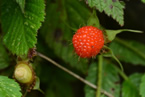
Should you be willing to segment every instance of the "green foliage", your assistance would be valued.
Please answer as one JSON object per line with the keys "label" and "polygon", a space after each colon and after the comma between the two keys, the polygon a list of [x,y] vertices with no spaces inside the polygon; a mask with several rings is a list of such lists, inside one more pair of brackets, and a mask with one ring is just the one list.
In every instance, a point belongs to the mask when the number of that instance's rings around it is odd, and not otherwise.
{"label": "green foliage", "polygon": [[132,74],[129,78],[129,79],[123,82],[122,92],[122,96],[125,97],[140,97],[139,92],[139,84],[141,81],[142,74],[134,73],[136,74]]}
{"label": "green foliage", "polygon": [[145,97],[145,91],[144,93],[145,89],[145,75],[143,75],[141,79],[140,89],[139,87],[141,97]]}
{"label": "green foliage", "polygon": [[7,78],[9,77],[4,76],[0,76],[0,97],[21,97],[22,95],[20,92],[20,88],[18,84],[18,82],[17,84],[14,80]]}
{"label": "green foliage", "polygon": [[[84,24],[86,20],[89,16],[90,12],[89,11],[84,5],[84,3],[77,0],[70,1],[68,0],[64,0],[63,2],[59,3],[59,4],[63,4],[60,6],[63,6],[64,9],[62,9],[60,8],[58,12],[57,13],[53,13],[56,12],[58,8],[58,4],[56,1],[56,3],[52,3],[48,2],[48,6],[46,8],[46,19],[43,25],[41,30],[40,31],[41,34],[44,38],[49,47],[53,49],[56,55],[62,59],[67,63],[69,63],[72,67],[76,68],[84,73],[86,72],[87,68],[87,59],[79,59],[75,54],[73,50],[72,39],[71,41],[73,34],[74,34],[72,30],[71,31],[68,25],[71,25],[71,27],[78,28],[79,28],[80,24]],[[84,14],[85,11],[85,16]]]}
{"label": "green foliage", "polygon": [[102,89],[103,89],[107,91],[116,97],[119,97],[120,95],[120,81],[119,76],[117,72],[117,71],[113,65],[113,64],[108,63],[104,63],[103,68],[103,74]]}
{"label": "green foliage", "polygon": [[66,18],[64,22],[65,22],[73,27],[77,28],[77,29],[82,26],[86,24],[88,19],[90,15],[90,13],[89,9],[85,6],[84,2],[82,2],[78,0],[64,0],[65,2],[65,6],[64,4],[65,9],[62,9],[66,11]]}
{"label": "green foliage", "polygon": [[[3,69],[9,66],[9,58],[8,53],[7,53],[5,48],[4,47],[2,43],[0,43],[0,69]],[[0,42],[1,42],[1,41],[0,40]]]}
{"label": "green foliage", "polygon": [[[115,97],[141,97],[139,96],[145,97],[145,92],[144,94],[145,86],[145,75],[138,73],[133,72],[145,72],[143,71],[133,71],[131,66],[124,66],[127,65],[133,64],[138,68],[142,70],[143,66],[145,66],[145,45],[139,42],[130,40],[123,40],[119,38],[116,38],[116,35],[124,31],[125,33],[126,31],[140,33],[142,31],[126,29],[113,30],[107,30],[102,26],[106,23],[106,19],[102,13],[104,12],[109,16],[116,20],[121,26],[124,25],[123,11],[125,4],[119,0],[85,0],[86,2],[83,0],[0,0],[0,34],[3,39],[3,44],[0,40],[0,74],[7,75],[13,75],[12,73],[15,66],[11,65],[11,67],[7,68],[10,64],[16,64],[16,56],[19,60],[19,56],[24,55],[24,58],[28,53],[29,49],[32,48],[37,47],[37,51],[42,53],[51,58],[63,66],[78,74],[93,84],[97,85],[99,72],[98,67],[98,61],[96,58],[84,59],[80,58],[75,54],[74,49],[72,43],[72,38],[77,29],[83,26],[89,25],[97,27],[104,32],[105,44],[100,53],[104,56],[103,60],[102,73],[102,89]],[[85,97],[96,97],[96,90],[84,84],[75,78],[71,76],[65,72],[54,66],[50,63],[45,61],[39,57],[33,58],[35,62],[34,61],[33,67],[38,77],[36,79],[36,83],[33,90],[40,90],[38,91],[33,91],[25,96],[30,97],[83,97],[85,94]],[[22,97],[20,91],[24,92],[26,91],[21,90],[18,84],[13,80],[3,76],[0,76],[0,97]],[[122,69],[121,63],[123,63],[125,73],[118,68],[117,61],[120,65],[121,69]],[[101,93],[101,97],[107,97],[105,94]],[[124,73],[130,74],[129,79]],[[110,26],[113,20],[109,20],[109,24]],[[96,8],[98,9],[101,13],[97,13]],[[42,21],[44,21],[41,28],[40,27]],[[11,53],[17,55],[12,57]],[[37,38],[37,32],[40,32]],[[8,55],[7,49],[10,51]],[[97,14],[100,15],[98,19]],[[107,57],[113,57],[111,58],[105,58]],[[114,58],[116,61],[114,64]],[[85,92],[83,92],[83,87],[84,89]],[[89,9],[88,5],[91,7]],[[125,36],[128,35],[124,33]],[[106,47],[109,45],[111,47]],[[142,65],[141,67],[137,65]],[[119,78],[121,77],[125,80]],[[105,23],[102,23],[103,20]],[[106,27],[108,28],[112,26]],[[43,95],[43,91],[45,92]]]}
{"label": "green foliage", "polygon": [[[41,21],[45,20],[44,19],[44,1],[42,0],[27,0],[25,6],[25,13],[22,13],[20,8],[18,4],[15,1],[11,0],[2,0],[2,9],[1,7],[2,12],[1,16],[2,24],[2,28],[5,33],[3,40],[7,48],[14,54],[18,55],[22,55],[27,54],[29,49],[35,47],[36,41],[37,43],[36,35],[37,37],[37,31],[40,27],[41,25]],[[21,4],[20,2],[19,4]]]}
{"label": "green foliage", "polygon": [[25,4],[25,0],[16,0],[16,1],[19,5],[23,13],[24,13]]}
{"label": "green foliage", "polygon": [[129,41],[121,40],[117,38],[116,41],[112,42],[110,46],[114,53],[118,58],[119,60],[129,63],[137,65],[137,64],[144,65],[145,65],[145,56],[144,58],[145,54],[144,56],[145,50],[144,52],[145,46],[143,44],[135,41]]}
{"label": "green foliage", "polygon": [[124,14],[123,9],[124,9],[124,5],[121,4],[119,0],[88,0],[88,3],[90,7],[95,7],[101,12],[105,11],[104,12],[109,16],[112,16],[113,20],[114,18],[122,27],[124,24],[124,16],[123,18]]}
{"label": "green foliage", "polygon": [[[119,77],[117,71],[113,65],[113,64],[108,63],[104,61],[103,68],[103,73],[102,77],[103,75],[102,79],[103,77],[102,82],[102,89],[105,90],[110,93],[116,97],[120,97],[120,88]],[[96,63],[92,63],[89,69],[87,78],[85,79],[87,80],[94,84],[96,84],[97,80],[97,65]],[[86,85],[85,88],[85,97],[95,97],[95,90]]]}

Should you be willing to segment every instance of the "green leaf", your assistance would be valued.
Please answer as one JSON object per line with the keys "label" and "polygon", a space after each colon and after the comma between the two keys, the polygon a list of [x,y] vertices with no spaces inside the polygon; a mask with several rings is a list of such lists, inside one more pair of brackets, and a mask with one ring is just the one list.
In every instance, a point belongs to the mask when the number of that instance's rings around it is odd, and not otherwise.
{"label": "green leaf", "polygon": [[112,42],[110,46],[110,47],[113,51],[116,57],[121,61],[122,61],[136,65],[144,65],[145,67],[145,52],[144,48],[145,50],[145,45],[141,43],[134,41],[128,41],[122,40],[118,38],[116,38],[115,41]]}
{"label": "green leaf", "polygon": [[107,35],[108,40],[111,41],[115,39],[116,35],[120,33],[125,31],[138,33],[142,33],[143,32],[138,30],[124,29],[121,29],[117,30],[105,30]]}
{"label": "green leaf", "polygon": [[113,95],[115,96],[113,97],[120,97],[120,79],[117,71],[113,65],[113,64],[108,63],[104,61],[103,70],[103,75],[105,75],[101,78],[103,78],[102,86],[102,90],[103,89],[112,94]]}
{"label": "green leaf", "polygon": [[140,97],[139,92],[139,84],[141,81],[142,74],[136,73],[134,74],[132,74],[129,78],[129,79],[123,82],[122,91],[122,97]]}
{"label": "green leaf", "polygon": [[100,26],[99,20],[96,14],[96,10],[93,10],[93,12],[88,21],[87,25],[90,26],[94,26],[99,28]]}
{"label": "green leaf", "polygon": [[101,12],[105,11],[104,12],[109,16],[112,16],[113,20],[114,18],[122,27],[124,24],[124,19],[123,14],[124,16],[123,8],[124,10],[124,5],[121,4],[119,0],[88,0],[88,3],[90,7],[95,7]]}
{"label": "green leaf", "polygon": [[1,7],[2,12],[1,17],[2,23],[2,27],[3,31],[5,34],[3,40],[7,48],[14,54],[18,55],[22,55],[27,54],[29,49],[35,47],[36,41],[37,43],[37,37],[36,39],[37,34],[37,30],[39,29],[41,25],[41,21],[45,20],[44,19],[44,10],[45,6],[44,4],[44,0],[27,0],[25,6],[25,12],[24,14],[22,13],[20,8],[18,4],[12,0],[3,0],[2,3],[2,9]]}
{"label": "green leaf", "polygon": [[[5,49],[2,43],[0,43],[0,69],[3,69],[9,66],[9,58],[8,54]],[[0,42],[1,42],[1,41],[0,40]]]}
{"label": "green leaf", "polygon": [[16,0],[16,1],[19,5],[23,13],[24,13],[25,4],[25,0]]}
{"label": "green leaf", "polygon": [[[66,22],[73,27],[78,29],[80,27],[84,25],[86,25],[87,22],[86,22],[88,19],[90,15],[90,12],[87,7],[86,7],[84,2],[77,0],[65,0],[66,5],[65,6],[64,4],[66,13],[67,17],[66,15],[67,19]],[[85,16],[84,14],[85,12]]]}
{"label": "green leaf", "polygon": [[[120,90],[119,77],[117,71],[113,65],[105,62],[105,60],[103,66],[103,70],[102,89],[103,89],[112,94],[113,95],[115,96],[113,97],[120,97]],[[88,73],[88,77],[87,75],[86,80],[90,81],[91,83],[96,84],[97,80],[97,65],[96,63],[92,63],[90,67]],[[88,86],[86,84],[85,89],[85,97],[95,97],[96,91]]]}
{"label": "green leaf", "polygon": [[139,88],[140,83],[141,81],[141,77],[144,75],[140,73],[135,73],[131,75],[130,74],[129,79],[134,85],[135,86],[136,86],[138,90]]}
{"label": "green leaf", "polygon": [[[92,83],[95,84],[97,84],[97,75],[96,77],[97,73],[97,64],[96,63],[92,63],[89,68],[88,72],[88,76],[86,77],[86,81],[87,80]],[[85,85],[85,97],[95,97],[95,96],[96,92],[95,94],[96,91],[87,85]]]}
{"label": "green leaf", "polygon": [[7,78],[9,77],[4,76],[0,76],[0,97],[21,97],[22,95],[20,91],[21,90],[19,84],[18,86],[18,82],[17,84],[14,80]]}
{"label": "green leaf", "polygon": [[123,83],[122,93],[123,97],[141,97],[139,96],[139,92],[136,88],[138,87],[134,87],[133,84],[127,81]]}
{"label": "green leaf", "polygon": [[141,97],[145,97],[145,91],[144,93],[145,89],[145,74],[144,74],[141,79],[140,89],[139,87]]}

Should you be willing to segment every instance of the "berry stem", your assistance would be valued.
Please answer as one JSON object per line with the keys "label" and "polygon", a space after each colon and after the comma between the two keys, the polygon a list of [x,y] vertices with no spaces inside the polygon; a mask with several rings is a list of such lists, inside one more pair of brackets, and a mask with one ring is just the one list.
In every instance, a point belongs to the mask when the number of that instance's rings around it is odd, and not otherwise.
{"label": "berry stem", "polygon": [[105,46],[103,47],[106,49],[108,49],[111,55],[112,56],[108,55],[110,56],[106,55],[108,56],[104,55],[107,57],[107,56],[110,57],[114,58],[118,63],[119,64],[122,71],[124,71],[123,67],[121,63],[118,59],[114,54],[113,52],[109,47]]}
{"label": "berry stem", "polygon": [[28,93],[27,88],[23,96],[21,97],[26,97],[27,93]]}
{"label": "berry stem", "polygon": [[[114,65],[115,69],[116,71],[117,69],[117,71],[121,77],[125,80],[128,80],[128,76],[124,73],[125,72],[121,70],[118,66]],[[111,65],[112,63],[112,61],[110,60],[104,60],[110,63]]]}
{"label": "berry stem", "polygon": [[126,74],[116,66],[114,65],[115,68],[124,80],[128,80],[128,78]]}
{"label": "berry stem", "polygon": [[[82,82],[94,89],[98,89],[99,88],[95,85],[86,80],[80,76],[78,75],[66,68],[57,63],[48,57],[38,52],[37,51],[37,55],[42,58],[48,61],[59,68],[68,73]],[[101,92],[102,93],[109,97],[115,97],[113,95],[104,90],[100,90]]]}
{"label": "berry stem", "polygon": [[98,88],[96,92],[96,97],[100,97],[101,93],[102,79],[102,69],[103,61],[103,57],[104,56],[100,55],[98,57],[99,62],[98,63],[98,80],[97,84]]}
{"label": "berry stem", "polygon": [[69,24],[64,21],[63,22],[67,27],[75,32],[78,30],[74,28],[69,25]]}

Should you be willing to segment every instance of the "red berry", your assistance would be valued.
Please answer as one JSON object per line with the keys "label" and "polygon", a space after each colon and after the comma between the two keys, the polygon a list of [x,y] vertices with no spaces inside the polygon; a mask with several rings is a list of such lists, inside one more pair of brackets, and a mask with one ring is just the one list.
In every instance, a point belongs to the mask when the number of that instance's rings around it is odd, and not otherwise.
{"label": "red berry", "polygon": [[77,31],[74,35],[72,40],[75,51],[77,54],[79,56],[83,58],[88,58],[96,56],[100,51],[104,44],[104,39],[103,34],[101,30],[95,27],[91,26],[86,26],[84,27],[83,27],[77,30]]}

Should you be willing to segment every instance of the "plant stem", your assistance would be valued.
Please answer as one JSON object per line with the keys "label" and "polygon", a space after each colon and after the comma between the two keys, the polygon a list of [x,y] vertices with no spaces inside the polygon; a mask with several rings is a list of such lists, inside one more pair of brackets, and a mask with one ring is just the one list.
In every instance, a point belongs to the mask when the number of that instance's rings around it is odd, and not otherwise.
{"label": "plant stem", "polygon": [[72,27],[64,21],[63,22],[67,27],[75,32],[78,30]]}
{"label": "plant stem", "polygon": [[114,58],[120,66],[121,70],[124,71],[123,68],[123,67],[121,63],[118,59],[114,54],[113,52],[109,47],[105,46],[104,47],[104,48],[110,51],[111,55],[111,56],[109,54],[109,58],[110,57]]}
{"label": "plant stem", "polygon": [[122,77],[124,80],[128,80],[128,78],[126,74],[116,66],[114,65],[115,68]]}
{"label": "plant stem", "polygon": [[[115,65],[113,65],[117,71],[124,80],[128,80],[128,77],[120,68]],[[113,63],[109,60],[104,60],[110,63]]]}
{"label": "plant stem", "polygon": [[116,41],[121,44],[125,46],[136,53],[145,60],[145,54],[141,52],[141,51],[134,47],[130,45],[125,41],[119,38],[115,38]]}
{"label": "plant stem", "polygon": [[25,92],[22,97],[26,97],[26,96],[28,92],[27,89],[29,88],[26,88]]}
{"label": "plant stem", "polygon": [[[99,88],[95,85],[91,83],[83,78],[76,74],[64,67],[54,61],[48,57],[38,52],[37,51],[37,55],[42,58],[50,62],[54,65],[66,72],[68,73],[82,82],[91,87],[94,89],[98,89]],[[113,95],[104,90],[101,90],[101,94],[102,93],[109,97],[115,97]]]}
{"label": "plant stem", "polygon": [[103,59],[102,55],[99,55],[98,58],[99,62],[98,63],[98,83],[97,84],[98,88],[96,92],[96,97],[100,97],[101,93],[102,79],[102,71]]}

